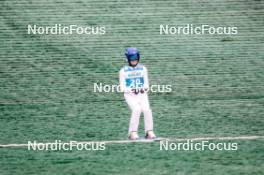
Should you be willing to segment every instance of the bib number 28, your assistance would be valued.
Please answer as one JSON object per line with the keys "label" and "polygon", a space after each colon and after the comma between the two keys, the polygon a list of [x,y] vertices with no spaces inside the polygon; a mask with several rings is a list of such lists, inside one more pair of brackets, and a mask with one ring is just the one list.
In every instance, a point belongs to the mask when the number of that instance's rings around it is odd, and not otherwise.
{"label": "bib number 28", "polygon": [[139,88],[143,87],[144,83],[144,81],[143,77],[140,77],[136,78],[132,78],[126,79],[126,87],[131,88]]}

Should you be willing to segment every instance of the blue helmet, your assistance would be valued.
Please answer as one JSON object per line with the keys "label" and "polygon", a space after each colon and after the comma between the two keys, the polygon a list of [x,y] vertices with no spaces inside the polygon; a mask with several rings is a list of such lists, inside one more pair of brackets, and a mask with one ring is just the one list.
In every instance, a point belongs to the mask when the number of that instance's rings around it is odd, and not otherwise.
{"label": "blue helmet", "polygon": [[129,62],[134,60],[138,60],[139,62],[140,58],[140,53],[137,48],[134,48],[130,47],[132,48],[127,48],[125,51],[125,53],[126,57]]}

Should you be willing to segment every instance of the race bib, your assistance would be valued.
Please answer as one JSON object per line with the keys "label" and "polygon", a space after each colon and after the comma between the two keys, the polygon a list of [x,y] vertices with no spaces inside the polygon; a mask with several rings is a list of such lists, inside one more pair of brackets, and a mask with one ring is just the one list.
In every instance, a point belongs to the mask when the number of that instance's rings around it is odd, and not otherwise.
{"label": "race bib", "polygon": [[126,87],[129,88],[135,89],[140,88],[142,88],[144,84],[144,80],[143,77],[139,77],[135,78],[128,78],[124,81],[126,81]]}

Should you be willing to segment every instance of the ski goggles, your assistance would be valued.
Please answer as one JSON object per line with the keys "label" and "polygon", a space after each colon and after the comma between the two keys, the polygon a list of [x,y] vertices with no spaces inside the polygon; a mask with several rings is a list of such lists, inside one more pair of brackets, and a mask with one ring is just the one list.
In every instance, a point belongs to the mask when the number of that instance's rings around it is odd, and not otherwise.
{"label": "ski goggles", "polygon": [[138,59],[138,54],[133,54],[135,55],[129,55],[128,59],[129,57],[129,61],[139,60]]}

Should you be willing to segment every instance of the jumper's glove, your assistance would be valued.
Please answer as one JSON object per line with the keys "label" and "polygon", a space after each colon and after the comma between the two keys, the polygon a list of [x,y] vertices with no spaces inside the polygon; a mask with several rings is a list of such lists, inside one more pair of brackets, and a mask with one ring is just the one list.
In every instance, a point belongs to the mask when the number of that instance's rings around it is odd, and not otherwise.
{"label": "jumper's glove", "polygon": [[139,93],[143,94],[144,92],[145,94],[145,89],[143,88],[141,89],[132,89],[132,92],[136,95]]}
{"label": "jumper's glove", "polygon": [[139,92],[139,90],[137,89],[132,89],[132,91],[136,96]]}

